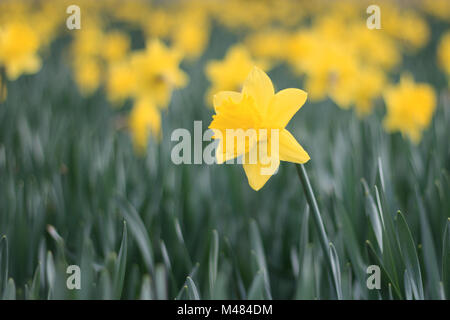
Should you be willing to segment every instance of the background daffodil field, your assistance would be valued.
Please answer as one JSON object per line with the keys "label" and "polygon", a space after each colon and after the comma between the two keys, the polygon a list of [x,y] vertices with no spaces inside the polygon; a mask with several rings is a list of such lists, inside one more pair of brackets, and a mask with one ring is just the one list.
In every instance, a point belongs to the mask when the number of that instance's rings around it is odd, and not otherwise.
{"label": "background daffodil field", "polygon": [[[450,299],[450,0],[401,1],[213,0],[174,1],[114,0],[44,1],[4,0],[0,2],[0,299]],[[295,165],[286,161],[258,192],[252,189],[241,165],[173,164],[171,133],[179,127],[190,131],[194,140],[194,121],[201,121],[205,132],[215,115],[213,96],[223,91],[240,91],[254,67],[271,78],[275,91],[296,87],[307,93],[307,101],[285,127],[307,152],[309,161],[305,165],[330,245],[328,253],[323,247]],[[66,267],[77,264],[81,270],[81,290],[70,290],[66,285]],[[373,290],[367,286],[367,266],[380,266],[382,287]],[[367,27],[369,5],[380,8],[380,29]],[[71,4],[80,7],[80,28],[68,29]],[[218,109],[233,116],[224,103]]]}

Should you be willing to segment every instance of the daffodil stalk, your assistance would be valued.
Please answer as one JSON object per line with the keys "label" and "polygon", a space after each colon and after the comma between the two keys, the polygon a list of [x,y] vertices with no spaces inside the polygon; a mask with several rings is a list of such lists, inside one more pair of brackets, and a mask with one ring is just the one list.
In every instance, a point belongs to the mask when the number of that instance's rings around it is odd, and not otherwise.
{"label": "daffodil stalk", "polygon": [[305,168],[303,164],[296,164],[297,172],[303,186],[304,192],[308,203],[310,208],[313,213],[314,222],[318,233],[320,242],[325,258],[330,275],[334,281],[333,282],[337,293],[338,299],[340,296],[340,289],[336,287],[338,282],[335,275],[333,271],[333,265],[330,248],[331,243],[328,238],[323,222],[319,208]]}
{"label": "daffodil stalk", "polygon": [[0,105],[6,98],[6,76],[5,69],[4,67],[0,67]]}

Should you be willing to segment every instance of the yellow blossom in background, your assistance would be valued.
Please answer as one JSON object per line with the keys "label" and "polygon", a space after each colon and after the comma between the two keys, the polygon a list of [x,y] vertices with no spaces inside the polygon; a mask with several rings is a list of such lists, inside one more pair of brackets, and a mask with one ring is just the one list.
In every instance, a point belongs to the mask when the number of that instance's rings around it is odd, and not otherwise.
{"label": "yellow blossom in background", "polygon": [[38,9],[33,10],[33,14],[29,18],[30,24],[36,32],[40,40],[41,45],[48,46],[58,35],[58,31],[61,31],[60,27],[65,23],[65,17],[60,12],[65,12],[67,5],[65,7],[63,2],[47,1],[41,1]]}
{"label": "yellow blossom in background", "polygon": [[291,34],[286,42],[286,50],[285,54],[287,62],[291,64],[296,72],[301,75],[304,74],[306,69],[310,63],[310,60],[314,55],[321,44],[321,40],[316,31],[310,30],[302,30]]}
{"label": "yellow blossom in background", "polygon": [[85,26],[79,30],[74,31],[74,38],[71,49],[72,51],[72,56],[79,60],[81,56],[82,57],[98,57],[103,50],[103,45],[102,47],[104,37],[103,32],[97,24],[97,22],[90,22]]}
{"label": "yellow blossom in background", "polygon": [[80,89],[82,95],[88,96],[95,92],[99,87],[101,83],[102,77],[101,68],[99,64],[99,61],[93,58],[82,58],[75,61],[74,66],[75,80],[77,84]]}
{"label": "yellow blossom in background", "polygon": [[406,52],[409,52],[408,48],[416,50],[422,48],[428,42],[430,34],[430,30],[426,21],[414,11],[401,9],[389,2],[381,4],[381,11],[383,12],[382,25],[383,30],[389,35],[398,41],[398,43],[407,48]]}
{"label": "yellow blossom in background", "polygon": [[100,53],[107,62],[110,63],[122,60],[126,55],[130,47],[130,41],[128,37],[125,33],[118,31],[112,31],[104,36],[103,40],[102,49]]}
{"label": "yellow blossom in background", "polygon": [[416,144],[421,140],[422,132],[430,125],[436,105],[436,96],[434,90],[430,85],[422,83],[415,83],[411,76],[407,75],[403,75],[398,85],[387,89],[384,95],[384,99],[386,104],[387,114],[384,120],[384,125],[387,131],[392,132],[398,131],[407,136]]}
{"label": "yellow blossom in background", "polygon": [[440,19],[450,21],[450,1],[446,0],[423,0],[422,3],[423,9],[430,14]]}
{"label": "yellow blossom in background", "polygon": [[39,48],[39,41],[38,36],[30,26],[21,22],[13,22],[0,27],[0,65],[3,65],[6,69],[7,77],[11,80],[15,80],[22,74],[30,74],[35,73],[41,69],[41,60],[37,52]]}
{"label": "yellow blossom in background", "polygon": [[314,56],[309,59],[309,64],[305,66],[305,70],[308,76],[305,83],[305,87],[309,93],[312,100],[315,101],[321,100],[329,96],[342,108],[348,108],[352,102],[353,87],[355,83],[354,80],[358,72],[358,66],[354,57],[339,45],[334,45],[330,46],[326,45],[320,47],[321,50],[317,52]]}
{"label": "yellow blossom in background", "polygon": [[288,38],[287,33],[281,30],[267,30],[253,33],[248,36],[245,41],[246,45],[253,56],[259,59],[263,59],[272,63],[276,61],[277,62],[284,58],[286,53],[285,49]]}
{"label": "yellow blossom in background", "polygon": [[266,66],[264,63],[255,63],[247,49],[242,45],[234,45],[233,47],[229,48],[223,60],[214,60],[209,62],[206,66],[206,74],[211,84],[211,86],[207,93],[206,98],[209,105],[211,105],[213,96],[216,92],[223,91],[240,91],[244,82],[248,75],[255,65],[257,65],[264,70]]}
{"label": "yellow blossom in background", "polygon": [[119,104],[128,98],[132,96],[135,90],[136,84],[136,77],[135,73],[128,62],[121,62],[110,65],[107,78],[106,89],[108,97],[115,105]]}
{"label": "yellow blossom in background", "polygon": [[169,12],[161,9],[155,9],[150,12],[148,18],[144,23],[143,27],[145,35],[149,38],[164,38],[168,36],[172,27],[173,21]]}
{"label": "yellow blossom in background", "polygon": [[393,40],[382,30],[371,30],[363,23],[356,23],[349,27],[347,32],[351,35],[348,40],[348,46],[354,50],[361,63],[371,65],[382,68],[389,71],[399,64],[401,61],[401,53]]}
{"label": "yellow blossom in background", "polygon": [[136,83],[135,94],[138,98],[145,97],[151,99],[157,106],[162,108],[167,107],[170,100],[171,95],[174,88],[178,88],[186,85],[188,80],[187,76],[179,67],[182,57],[179,51],[168,47],[158,40],[153,40],[148,42],[145,50],[137,51],[132,54],[131,59],[131,65],[136,76]]}
{"label": "yellow blossom in background", "polygon": [[[250,185],[254,190],[260,190],[278,168],[280,160],[298,163],[306,163],[310,158],[307,153],[285,127],[294,115],[306,101],[307,95],[303,90],[290,88],[282,90],[275,94],[273,85],[269,77],[261,69],[254,67],[246,79],[241,92],[227,91],[220,92],[214,96],[214,102],[215,114],[209,128],[213,130],[216,138],[222,137],[216,150],[216,157],[219,164],[234,158],[242,156],[244,160],[243,166]],[[243,130],[240,137],[246,138],[243,146],[235,146],[231,151],[227,146],[227,130]],[[278,144],[278,153],[272,153],[272,143]],[[251,154],[258,154],[255,163],[251,163]],[[272,135],[272,128],[278,133],[278,142]],[[244,137],[246,130],[254,130],[252,135]],[[267,134],[261,134],[260,129],[265,129]]]}
{"label": "yellow blossom in background", "polygon": [[178,49],[185,55],[187,59],[194,59],[200,56],[204,51],[209,39],[210,32],[209,27],[209,23],[203,15],[192,14],[186,17],[185,15],[180,17],[180,22],[176,24],[176,26],[173,31],[172,39],[174,48]]}
{"label": "yellow blossom in background", "polygon": [[136,152],[141,153],[145,151],[150,136],[154,137],[158,141],[161,136],[161,116],[159,111],[150,99],[138,99],[135,103],[129,116],[129,126]]}
{"label": "yellow blossom in background", "polygon": [[361,67],[358,71],[354,81],[353,101],[355,109],[358,115],[363,117],[371,113],[374,106],[374,100],[382,95],[382,92],[386,84],[386,78],[384,73],[380,69],[371,67]]}
{"label": "yellow blossom in background", "polygon": [[442,37],[439,44],[438,51],[438,62],[440,66],[447,75],[450,85],[450,32],[446,32]]}

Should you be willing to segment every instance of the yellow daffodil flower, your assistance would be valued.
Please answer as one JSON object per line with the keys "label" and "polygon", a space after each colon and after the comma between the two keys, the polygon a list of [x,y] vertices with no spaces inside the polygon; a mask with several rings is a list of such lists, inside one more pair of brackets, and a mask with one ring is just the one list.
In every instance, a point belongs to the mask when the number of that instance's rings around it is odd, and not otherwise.
{"label": "yellow daffodil flower", "polygon": [[22,74],[33,74],[40,70],[41,66],[41,60],[37,53],[39,46],[39,41],[38,36],[34,30],[27,24],[19,22],[13,22],[4,26],[0,27],[0,65],[5,65],[7,77],[11,80],[15,80]]}
{"label": "yellow daffodil flower", "polygon": [[152,100],[159,107],[163,108],[168,105],[173,89],[187,85],[188,77],[179,67],[182,56],[178,51],[167,47],[160,40],[154,40],[148,43],[146,50],[134,52],[131,58],[131,65],[136,76],[136,88],[135,95],[138,97],[146,97]]}
{"label": "yellow daffodil flower", "polygon": [[123,59],[126,55],[130,47],[130,40],[127,35],[121,32],[117,31],[113,31],[105,35],[103,40],[103,44],[102,48],[101,53],[105,60],[110,63],[119,61]]}
{"label": "yellow daffodil flower", "polygon": [[117,105],[133,95],[136,85],[136,77],[135,73],[128,62],[119,62],[111,65],[108,72],[106,87],[107,94],[110,101]]}
{"label": "yellow daffodil flower", "polygon": [[136,152],[139,153],[144,153],[149,139],[152,135],[155,139],[159,140],[161,136],[161,116],[159,111],[150,99],[141,99],[136,101],[130,114],[129,119],[129,126]]}
{"label": "yellow daffodil flower", "polygon": [[82,58],[84,59],[79,59],[74,62],[74,66],[75,80],[83,96],[88,96],[95,92],[99,87],[101,83],[102,78],[101,69],[99,61],[93,58]]}
{"label": "yellow daffodil flower", "polygon": [[[280,160],[298,163],[306,163],[310,158],[308,154],[285,127],[293,116],[306,101],[307,95],[303,90],[290,88],[282,90],[275,94],[273,85],[269,77],[261,69],[254,67],[245,81],[241,92],[225,91],[220,92],[214,96],[214,107],[216,112],[209,127],[213,130],[215,139],[220,139],[216,154],[217,162],[221,163],[242,156],[244,169],[251,187],[255,190],[261,189],[268,180],[278,169]],[[234,146],[234,140],[231,147],[227,138],[233,138],[243,139],[244,143]],[[233,135],[228,135],[232,129]]]}
{"label": "yellow daffodil flower", "polygon": [[262,59],[272,62],[277,62],[284,58],[286,54],[286,46],[288,38],[287,33],[283,31],[270,29],[265,31],[256,32],[247,37],[245,42],[253,56]]}
{"label": "yellow daffodil flower", "polygon": [[191,16],[187,16],[180,17],[180,23],[174,28],[172,38],[174,47],[181,51],[186,57],[186,58],[191,60],[200,56],[203,52],[208,42],[210,32],[209,29],[209,24],[206,19],[201,15],[197,15],[191,14]]}
{"label": "yellow daffodil flower", "polygon": [[374,101],[377,97],[381,97],[382,91],[384,87],[386,82],[386,78],[384,73],[380,69],[371,67],[365,67],[358,70],[357,74],[354,80],[354,85],[353,96],[354,106],[359,117],[363,117],[371,113],[374,106]]}
{"label": "yellow daffodil flower", "polygon": [[399,131],[410,138],[414,143],[418,143],[421,139],[422,131],[428,127],[431,122],[436,105],[436,97],[434,89],[430,85],[422,83],[415,83],[411,76],[407,75],[403,75],[399,85],[388,89],[384,96],[387,110],[387,114],[384,120],[384,125],[387,131],[392,132]]}

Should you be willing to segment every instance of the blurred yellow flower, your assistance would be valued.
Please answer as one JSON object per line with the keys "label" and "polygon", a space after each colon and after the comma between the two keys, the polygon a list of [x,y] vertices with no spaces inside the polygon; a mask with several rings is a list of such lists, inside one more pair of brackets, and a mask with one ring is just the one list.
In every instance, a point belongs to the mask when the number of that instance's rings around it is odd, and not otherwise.
{"label": "blurred yellow flower", "polygon": [[[398,40],[398,44],[402,45],[408,49],[418,49],[423,47],[428,42],[430,34],[430,29],[425,19],[424,19],[414,11],[406,9],[406,10],[401,9],[390,2],[384,2],[381,7],[381,11],[383,12],[382,25],[383,30],[389,35]],[[409,53],[409,50],[405,51]]]}
{"label": "blurred yellow flower", "polygon": [[135,73],[131,67],[128,62],[120,62],[112,64],[109,68],[106,86],[107,95],[111,102],[118,104],[122,102],[126,99],[132,96],[134,92],[136,84],[136,78]]}
{"label": "blurred yellow flower", "polygon": [[150,15],[146,21],[144,21],[144,31],[147,37],[152,38],[152,37],[159,38],[164,38],[168,36],[172,26],[174,23],[169,12],[165,10],[161,9],[155,9],[150,12]]}
{"label": "blurred yellow flower", "polygon": [[158,141],[161,137],[161,116],[159,111],[150,99],[138,99],[135,103],[129,117],[129,126],[136,152],[141,153],[145,152],[150,135]]}
{"label": "blurred yellow flower", "polygon": [[122,60],[126,55],[130,47],[130,41],[127,35],[121,32],[117,31],[112,31],[104,36],[101,54],[106,61],[110,63]]}
{"label": "blurred yellow flower", "polygon": [[335,44],[333,45],[323,45],[320,51],[319,51],[309,59],[309,64],[305,66],[307,77],[305,86],[310,95],[312,101],[323,100],[327,96],[331,97],[340,108],[349,108],[353,100],[353,89],[355,84],[354,80],[358,72],[358,66],[357,61],[354,56],[341,45]]}
{"label": "blurred yellow flower", "polygon": [[96,22],[89,22],[89,26],[85,26],[80,30],[74,32],[75,36],[72,45],[72,55],[75,59],[79,59],[82,57],[98,57],[103,50],[102,44],[103,42],[104,36],[100,28]]}
{"label": "blurred yellow flower", "polygon": [[272,63],[277,62],[284,58],[286,54],[286,45],[288,38],[287,33],[281,30],[270,29],[272,30],[261,31],[253,33],[248,36],[245,41],[246,44],[253,56],[259,59],[263,59]]}
{"label": "blurred yellow flower", "polygon": [[264,63],[257,63],[253,60],[248,51],[243,45],[233,45],[227,52],[223,60],[220,61],[216,60],[210,61],[206,66],[206,73],[207,77],[211,83],[211,86],[207,93],[206,97],[208,105],[212,105],[212,98],[215,93],[221,91],[240,91],[245,80],[255,64],[264,70],[266,66]]}
{"label": "blurred yellow flower", "polygon": [[422,83],[415,83],[411,76],[407,75],[403,75],[398,86],[389,88],[384,95],[384,99],[386,104],[387,114],[384,120],[384,125],[387,131],[392,132],[399,131],[404,135],[408,136],[414,143],[418,143],[422,135],[422,131],[430,125],[436,105],[436,97],[434,89],[430,85]]}
{"label": "blurred yellow flower", "polygon": [[286,50],[285,54],[287,62],[293,66],[295,71],[299,74],[304,74],[307,67],[310,64],[310,60],[318,50],[321,44],[321,40],[319,36],[316,31],[310,30],[301,30],[290,35],[286,41]]}
{"label": "blurred yellow flower", "polygon": [[347,45],[355,50],[357,56],[363,64],[368,64],[380,67],[386,70],[391,70],[401,62],[401,54],[394,41],[381,30],[371,30],[363,23],[358,23],[349,27],[348,31],[351,35],[348,40]]}
{"label": "blurred yellow flower", "polygon": [[356,111],[359,116],[365,116],[372,112],[374,104],[374,99],[381,96],[382,92],[386,82],[386,78],[384,73],[380,69],[371,67],[361,67],[358,71],[354,80],[354,89],[353,96],[354,104]]}
{"label": "blurred yellow flower", "polygon": [[450,85],[450,32],[446,32],[442,37],[439,44],[438,51],[438,60],[439,64],[443,70],[447,75]]}
{"label": "blurred yellow flower", "polygon": [[101,68],[98,61],[93,58],[80,58],[74,62],[74,66],[75,80],[77,84],[80,89],[82,95],[86,96],[90,95],[97,90],[100,85],[101,81]]}
{"label": "blurred yellow flower", "polygon": [[174,47],[179,50],[185,55],[187,59],[194,59],[200,56],[203,52],[209,40],[209,23],[201,16],[195,15],[191,17],[181,17],[179,22],[174,29],[172,37]]}
{"label": "blurred yellow flower", "polygon": [[450,1],[446,0],[424,0],[422,4],[423,4],[423,7],[427,12],[436,17],[445,20],[450,21]]}
{"label": "blurred yellow flower", "polygon": [[[306,163],[310,158],[307,153],[285,127],[293,116],[306,101],[307,95],[303,90],[291,88],[282,90],[275,94],[273,85],[269,77],[261,69],[254,67],[246,79],[241,92],[223,91],[214,96],[214,102],[215,114],[209,128],[213,130],[215,139],[220,139],[216,152],[217,163],[221,163],[242,156],[244,160],[243,165],[250,186],[255,190],[259,190],[278,169],[280,160],[298,163]],[[228,139],[230,130],[233,130],[232,141],[235,137],[244,139],[244,144],[235,146],[230,149]],[[259,152],[253,164],[251,157]],[[275,144],[278,152],[274,151],[273,144]]]}
{"label": "blurred yellow flower", "polygon": [[148,42],[145,50],[134,52],[131,57],[131,66],[136,76],[136,83],[135,94],[138,98],[145,97],[150,99],[159,107],[163,108],[168,105],[173,89],[181,87],[187,84],[188,77],[179,67],[182,56],[177,50],[166,47],[160,40],[153,40]]}
{"label": "blurred yellow flower", "polygon": [[39,46],[39,39],[33,28],[24,23],[18,22],[12,22],[0,27],[0,65],[4,65],[6,69],[6,74],[9,79],[14,80],[22,74],[29,74],[36,73],[41,67],[41,60],[37,53]]}

